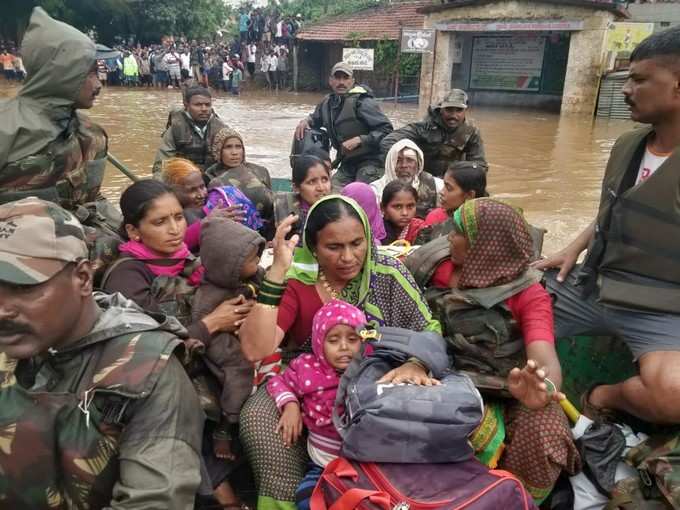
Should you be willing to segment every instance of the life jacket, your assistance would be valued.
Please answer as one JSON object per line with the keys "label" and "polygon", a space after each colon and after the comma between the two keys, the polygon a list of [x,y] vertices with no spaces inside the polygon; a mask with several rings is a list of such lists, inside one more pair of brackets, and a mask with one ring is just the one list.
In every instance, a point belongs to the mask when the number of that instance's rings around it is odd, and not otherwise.
{"label": "life jacket", "polygon": [[644,182],[624,190],[626,176],[635,175],[643,154],[648,136],[653,132],[652,128],[644,128],[621,135],[612,149],[604,177],[595,238],[589,247],[588,256],[584,262],[585,275],[599,283],[599,301],[610,305],[661,312],[680,314],[680,302],[677,298],[680,290],[680,204],[680,147],[676,149],[660,167]]}
{"label": "life jacket", "polygon": [[533,284],[539,282],[542,277],[538,271],[530,270],[513,282],[495,287],[463,290],[444,288],[426,287],[437,266],[451,255],[447,237],[438,237],[407,256],[404,262],[420,286],[425,289],[423,294],[431,309],[434,317],[440,321],[455,368],[466,373],[480,390],[498,396],[508,396],[506,378],[511,368],[524,366],[526,359],[524,344],[518,325],[504,301]]}
{"label": "life jacket", "polygon": [[[364,88],[360,86],[355,86],[346,95],[341,98],[342,102],[339,113],[335,114],[330,105],[330,96],[325,101],[321,109],[322,123],[329,128],[329,133],[335,149],[341,153],[341,146],[343,142],[357,136],[367,135],[370,132],[368,128],[358,117],[357,110],[361,99],[369,95],[368,91]],[[361,145],[349,154],[342,154],[343,160],[347,162],[361,159],[374,152],[373,148]]]}
{"label": "life jacket", "polygon": [[119,440],[127,421],[126,412],[129,402],[148,396],[180,341],[172,334],[157,330],[127,333],[83,349],[91,363],[82,365],[82,376],[77,383],[80,393],[52,393],[48,391],[28,391],[18,384],[14,372],[17,362],[0,353],[0,480],[0,507],[9,509],[60,510],[110,507],[114,485],[119,479]]}
{"label": "life jacket", "polygon": [[202,170],[215,163],[210,149],[214,136],[220,128],[225,127],[225,125],[217,115],[213,114],[208,122],[204,137],[199,135],[185,110],[175,110],[169,113],[166,129],[171,129],[172,135],[177,152],[177,156],[188,159],[198,166]]}
{"label": "life jacket", "polygon": [[105,171],[108,139],[105,131],[86,117],[77,113],[68,127],[65,136],[51,142],[44,151],[10,163],[3,169],[0,178],[0,204],[33,196],[56,203],[68,210],[73,211],[79,206],[99,199]]}
{"label": "life jacket", "polygon": [[433,176],[427,172],[421,172],[419,176],[418,198],[416,206],[416,216],[423,219],[426,217],[429,212],[437,206],[437,193],[435,180]]}
{"label": "life jacket", "polygon": [[[158,304],[159,309],[162,314],[176,318],[184,326],[191,324],[192,301],[198,287],[188,284],[188,278],[200,265],[200,259],[196,257],[191,257],[180,274],[176,276],[161,275],[154,278],[150,291],[151,295]],[[122,263],[132,260],[140,260],[130,257],[120,257],[107,268],[102,278],[100,287],[104,288],[113,271]]]}

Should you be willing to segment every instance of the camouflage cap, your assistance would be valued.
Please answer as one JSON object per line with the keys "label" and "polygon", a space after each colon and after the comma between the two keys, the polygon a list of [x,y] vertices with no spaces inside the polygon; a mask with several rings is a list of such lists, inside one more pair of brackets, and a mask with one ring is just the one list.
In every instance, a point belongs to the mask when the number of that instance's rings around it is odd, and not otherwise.
{"label": "camouflage cap", "polygon": [[45,282],[61,270],[69,263],[88,257],[88,251],[82,226],[74,216],[54,203],[32,197],[0,205],[0,281],[20,285],[32,285]]}
{"label": "camouflage cap", "polygon": [[461,89],[452,89],[438,104],[436,108],[442,108],[451,107],[467,109],[468,107],[468,96],[466,92]]}

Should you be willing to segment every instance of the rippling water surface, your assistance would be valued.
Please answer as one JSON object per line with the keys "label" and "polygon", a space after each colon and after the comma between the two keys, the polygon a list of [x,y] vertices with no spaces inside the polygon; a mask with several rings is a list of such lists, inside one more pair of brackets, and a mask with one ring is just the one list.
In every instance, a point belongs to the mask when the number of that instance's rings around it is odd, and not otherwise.
{"label": "rippling water surface", "polygon": [[[477,108],[470,111],[469,116],[481,129],[490,166],[488,179],[490,194],[523,208],[529,220],[548,229],[545,251],[550,252],[561,247],[591,221],[596,211],[601,179],[611,146],[620,134],[634,126],[628,121],[593,120],[583,116],[563,116],[530,110]],[[241,132],[245,142],[247,158],[268,168],[274,177],[290,177],[290,168],[288,162],[292,133],[299,119],[311,111],[322,96],[318,94],[269,93],[245,91],[240,97],[219,94],[214,101],[215,110],[231,126]],[[109,134],[111,152],[139,176],[149,175],[157,147],[171,108],[182,106],[178,90],[131,89],[112,87],[103,90],[90,114]],[[384,104],[384,110],[396,127],[417,119],[417,107],[413,105],[395,105]],[[104,193],[115,201],[130,182],[110,164],[107,171]],[[13,95],[17,90],[0,81],[0,97]]]}

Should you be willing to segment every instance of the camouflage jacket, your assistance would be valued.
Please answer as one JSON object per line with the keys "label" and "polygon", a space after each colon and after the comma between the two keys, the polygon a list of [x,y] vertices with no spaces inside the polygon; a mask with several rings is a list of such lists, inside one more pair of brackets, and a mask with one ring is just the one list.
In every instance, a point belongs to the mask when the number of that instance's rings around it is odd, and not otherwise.
{"label": "camouflage jacket", "polygon": [[0,203],[5,203],[30,196],[34,196],[57,203],[66,209],[73,211],[80,205],[92,202],[99,198],[104,175],[108,145],[108,139],[104,130],[79,112],[73,114],[63,135],[51,142],[40,152],[9,163],[0,170]]}
{"label": "camouflage jacket", "polygon": [[425,161],[424,166],[429,173],[437,177],[443,177],[450,162],[465,160],[470,161],[479,161],[486,164],[484,147],[479,129],[467,121],[452,131],[445,128],[438,113],[430,110],[427,117],[424,121],[412,123],[394,131],[383,138],[380,144],[383,155],[387,154],[391,146],[396,142],[404,138],[408,138],[417,144],[423,152]]}
{"label": "camouflage jacket", "polygon": [[153,168],[153,177],[158,178],[162,169],[162,161],[174,157],[182,157],[190,160],[199,167],[202,171],[215,163],[210,150],[215,134],[227,125],[215,114],[211,115],[204,132],[197,126],[185,110],[175,110],[170,113],[168,119],[166,127],[161,139],[161,143],[155,158]]}
{"label": "camouflage jacket", "polygon": [[435,179],[430,173],[424,171],[419,174],[418,199],[416,206],[416,216],[420,218],[425,219],[428,213],[433,209],[437,207],[438,196]]}
{"label": "camouflage jacket", "polygon": [[120,241],[117,230],[122,220],[120,214],[100,193],[105,171],[108,140],[105,130],[79,113],[75,113],[69,122],[65,135],[49,143],[43,151],[8,164],[0,170],[0,204],[31,196],[35,196],[58,204],[75,214],[85,228],[90,255],[96,275],[117,255],[117,246]]}
{"label": "camouflage jacket", "polygon": [[200,481],[199,456],[203,418],[198,401],[180,364],[171,354],[180,342],[168,329],[173,323],[160,324],[120,296],[102,295],[95,296],[102,311],[92,331],[70,347],[43,357],[17,361],[0,354],[0,507],[42,509],[192,509],[194,496]]}

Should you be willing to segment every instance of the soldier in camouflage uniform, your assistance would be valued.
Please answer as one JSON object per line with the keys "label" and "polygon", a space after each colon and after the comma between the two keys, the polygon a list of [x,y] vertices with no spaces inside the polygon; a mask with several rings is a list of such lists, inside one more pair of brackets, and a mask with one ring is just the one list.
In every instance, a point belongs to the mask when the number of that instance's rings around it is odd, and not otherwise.
{"label": "soldier in camouflage uniform", "polygon": [[442,178],[451,162],[464,160],[469,161],[479,161],[486,165],[484,148],[479,129],[466,120],[466,111],[468,107],[468,98],[466,93],[459,89],[454,89],[433,108],[429,107],[427,116],[424,121],[412,123],[394,131],[381,140],[380,146],[382,151],[385,155],[394,143],[402,139],[407,138],[413,141],[422,149],[425,159],[425,169],[434,176]]}
{"label": "soldier in camouflage uniform", "polygon": [[221,129],[227,126],[212,109],[212,98],[209,90],[201,86],[194,86],[187,89],[184,94],[184,110],[173,110],[169,115],[165,131],[162,136],[161,143],[156,155],[153,167],[153,177],[159,179],[161,174],[163,161],[173,157],[180,157],[190,160],[203,171],[215,163],[210,149],[216,133]]}
{"label": "soldier in camouflage uniform", "polygon": [[92,272],[82,227],[73,215],[52,203],[32,197],[0,206],[0,414],[0,508],[15,509],[193,509],[194,496],[200,480],[199,457],[203,415],[188,378],[173,353],[180,342],[174,333],[177,323],[164,320],[161,325],[123,297],[92,293]]}
{"label": "soldier in camouflage uniform", "polygon": [[30,196],[35,196],[57,203],[74,213],[85,226],[91,258],[101,261],[114,255],[117,238],[116,232],[121,220],[119,212],[99,194],[105,171],[108,139],[105,131],[77,110],[91,108],[101,87],[97,74],[95,45],[87,36],[70,26],[52,19],[40,8],[35,8],[21,48],[27,72],[27,79],[16,97],[0,103],[0,204]]}

